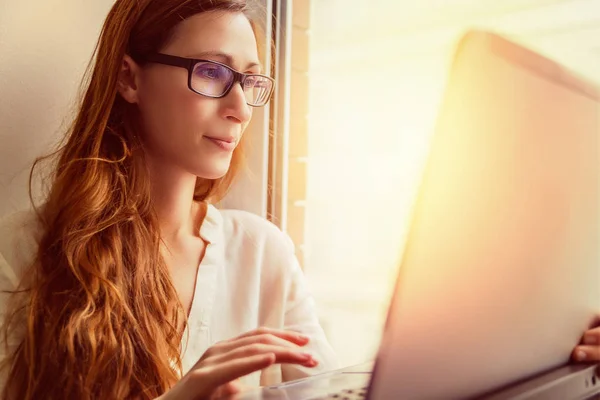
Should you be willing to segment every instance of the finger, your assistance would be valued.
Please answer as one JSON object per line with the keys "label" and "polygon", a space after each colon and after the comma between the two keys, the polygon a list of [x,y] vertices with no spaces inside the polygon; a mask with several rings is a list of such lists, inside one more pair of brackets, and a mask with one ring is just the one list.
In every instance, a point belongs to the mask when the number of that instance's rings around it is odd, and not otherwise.
{"label": "finger", "polygon": [[210,365],[216,365],[237,359],[263,354],[267,354],[271,353],[275,355],[275,363],[288,363],[299,364],[308,367],[315,367],[318,363],[311,354],[286,347],[274,345],[260,344],[253,344],[237,348],[225,353],[208,358],[204,361]]}
{"label": "finger", "polygon": [[310,339],[308,336],[293,331],[273,329],[271,328],[262,327],[251,331],[247,332],[231,340],[234,340],[252,336],[256,336],[265,334],[269,334],[291,342],[296,344],[302,346],[308,343]]}
{"label": "finger", "polygon": [[197,389],[193,390],[194,395],[201,398],[211,396],[219,387],[244,376],[264,369],[275,363],[276,357],[271,352],[233,360],[223,363],[199,368],[193,371],[189,375],[190,379],[194,381],[194,385]]}
{"label": "finger", "polygon": [[580,362],[595,362],[600,361],[600,345],[593,346],[587,345],[578,346],[574,349],[573,356],[573,360]]}
{"label": "finger", "polygon": [[[253,339],[259,338],[267,343],[274,343],[274,337],[288,342],[293,345],[304,346],[309,342],[309,338],[306,336],[296,332],[266,328],[260,328],[247,332],[235,338],[223,341],[216,344],[207,350],[193,368],[195,368],[200,365],[204,360],[230,351],[238,347],[258,341]],[[272,340],[268,341],[265,336],[270,336]]]}
{"label": "finger", "polygon": [[585,345],[599,345],[600,347],[600,327],[598,327],[589,330],[585,332],[582,339],[582,343]]}
{"label": "finger", "polygon": [[234,381],[231,381],[222,386],[221,385],[222,391],[222,396],[229,396],[240,393],[241,391],[241,385],[238,379]]}
{"label": "finger", "polygon": [[266,333],[262,334],[259,334],[242,337],[231,340],[218,344],[219,353],[225,353],[233,350],[242,347],[254,344],[264,344],[292,348],[299,348],[300,346],[295,343],[277,336],[270,333]]}
{"label": "finger", "polygon": [[227,383],[221,386],[213,393],[211,398],[218,399],[228,396],[232,396],[241,393],[241,386],[238,380],[236,380]]}

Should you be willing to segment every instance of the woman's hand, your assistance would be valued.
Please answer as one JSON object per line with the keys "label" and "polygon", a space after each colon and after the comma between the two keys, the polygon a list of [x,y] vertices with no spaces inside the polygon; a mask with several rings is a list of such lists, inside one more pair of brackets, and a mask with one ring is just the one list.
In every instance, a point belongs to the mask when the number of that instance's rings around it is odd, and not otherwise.
{"label": "woman's hand", "polygon": [[208,349],[201,358],[187,374],[170,390],[156,400],[177,400],[184,399],[207,400],[238,393],[241,389],[238,379],[253,372],[266,368],[275,363],[288,363],[299,364],[309,368],[317,366],[318,362],[309,354],[302,352],[302,347],[309,343],[309,338],[294,332],[276,330],[265,328],[260,328],[233,339],[221,342]]}
{"label": "woman's hand", "polygon": [[576,347],[573,352],[573,360],[580,362],[600,362],[600,313],[596,318],[594,323],[591,328],[585,332],[581,340],[581,344]]}

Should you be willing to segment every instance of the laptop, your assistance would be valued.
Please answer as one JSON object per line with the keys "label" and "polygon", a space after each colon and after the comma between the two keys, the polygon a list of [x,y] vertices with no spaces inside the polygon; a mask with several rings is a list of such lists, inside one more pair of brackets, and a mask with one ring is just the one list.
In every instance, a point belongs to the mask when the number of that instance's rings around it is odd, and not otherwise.
{"label": "laptop", "polygon": [[492,32],[468,31],[457,46],[406,242],[380,348],[375,362],[239,395],[235,399],[341,399],[366,398],[376,400],[405,399],[584,399],[600,391],[600,379],[593,364],[569,365],[571,352],[600,309],[599,170],[600,90],[553,62]]}

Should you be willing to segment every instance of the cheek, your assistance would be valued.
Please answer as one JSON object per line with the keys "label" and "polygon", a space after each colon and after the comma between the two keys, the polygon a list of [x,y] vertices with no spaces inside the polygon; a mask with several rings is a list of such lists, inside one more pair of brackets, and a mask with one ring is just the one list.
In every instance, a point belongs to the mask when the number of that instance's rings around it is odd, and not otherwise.
{"label": "cheek", "polygon": [[205,103],[201,97],[192,92],[185,86],[168,84],[169,80],[165,80],[157,82],[151,82],[140,89],[140,99],[139,104],[145,138],[149,145],[163,149],[171,148],[179,152],[187,147],[193,146],[200,138],[203,132],[210,113],[210,105]]}

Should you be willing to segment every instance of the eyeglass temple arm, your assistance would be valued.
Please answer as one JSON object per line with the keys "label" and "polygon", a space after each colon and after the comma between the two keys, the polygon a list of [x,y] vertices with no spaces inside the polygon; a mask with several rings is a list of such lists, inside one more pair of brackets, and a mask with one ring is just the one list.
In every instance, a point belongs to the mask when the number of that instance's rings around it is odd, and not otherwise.
{"label": "eyeglass temple arm", "polygon": [[181,57],[175,56],[159,53],[152,53],[142,58],[146,61],[179,67],[187,69],[191,68],[195,64],[195,60],[190,59]]}

